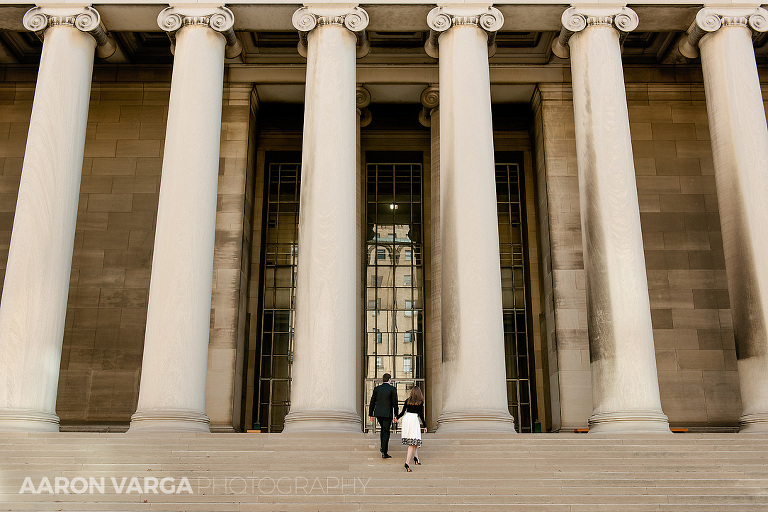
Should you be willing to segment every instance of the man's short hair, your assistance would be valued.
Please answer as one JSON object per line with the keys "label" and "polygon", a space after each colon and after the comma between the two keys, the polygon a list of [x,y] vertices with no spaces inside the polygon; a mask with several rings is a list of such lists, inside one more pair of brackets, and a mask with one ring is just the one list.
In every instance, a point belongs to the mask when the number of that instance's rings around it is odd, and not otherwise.
{"label": "man's short hair", "polygon": [[389,373],[385,373],[383,376],[383,382],[385,383],[390,381],[391,380],[391,376]]}

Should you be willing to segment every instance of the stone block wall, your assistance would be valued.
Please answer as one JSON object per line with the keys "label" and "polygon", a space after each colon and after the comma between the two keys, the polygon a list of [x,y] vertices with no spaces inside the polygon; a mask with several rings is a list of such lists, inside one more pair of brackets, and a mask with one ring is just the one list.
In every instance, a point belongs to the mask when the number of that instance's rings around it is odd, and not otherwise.
{"label": "stone block wall", "polygon": [[228,431],[249,426],[241,424],[241,414],[243,387],[243,367],[246,336],[248,286],[252,235],[253,189],[253,173],[255,162],[256,97],[251,84],[227,84],[224,91],[216,228],[209,356],[206,389],[206,411],[211,420],[211,430]]}
{"label": "stone block wall", "polygon": [[1,83],[0,88],[0,268],[0,277],[4,280],[16,202],[18,191],[34,91],[34,84],[26,83]]}
{"label": "stone block wall", "polygon": [[585,427],[592,410],[591,379],[587,325],[585,285],[580,219],[573,109],[569,84],[540,84],[535,99],[534,139],[535,145],[541,255],[542,308],[546,347],[545,351],[550,401],[551,417],[548,427],[556,431]]}
{"label": "stone block wall", "polygon": [[735,426],[741,413],[740,394],[714,175],[703,86],[699,84],[640,85],[628,84],[627,91],[653,325],[662,405],[672,425],[699,426]]}
{"label": "stone block wall", "polygon": [[89,424],[127,424],[137,404],[151,266],[169,91],[167,82],[136,84],[94,83],[91,95],[65,333],[62,354],[57,411],[63,426]]}

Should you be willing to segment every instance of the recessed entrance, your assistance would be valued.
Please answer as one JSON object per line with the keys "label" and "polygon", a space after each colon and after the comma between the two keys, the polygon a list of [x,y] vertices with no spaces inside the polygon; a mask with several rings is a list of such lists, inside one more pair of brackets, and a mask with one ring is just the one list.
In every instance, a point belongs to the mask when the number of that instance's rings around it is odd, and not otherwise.
{"label": "recessed entrance", "polygon": [[[367,419],[367,402],[375,385],[385,372],[392,375],[402,401],[413,385],[419,385],[430,402],[436,391],[429,379],[430,344],[429,259],[430,215],[429,154],[424,151],[371,151],[362,153],[361,186],[361,258],[362,274],[361,341],[360,410],[366,431],[376,430]],[[290,404],[291,373],[293,346],[295,278],[298,253],[298,217],[301,174],[301,152],[267,152],[264,161],[264,200],[261,218],[261,249],[258,309],[256,313],[253,407],[253,423],[259,423],[262,431],[281,432]],[[537,416],[531,319],[529,260],[527,253],[523,153],[498,151],[496,155],[497,202],[508,399],[517,430],[532,433]]]}

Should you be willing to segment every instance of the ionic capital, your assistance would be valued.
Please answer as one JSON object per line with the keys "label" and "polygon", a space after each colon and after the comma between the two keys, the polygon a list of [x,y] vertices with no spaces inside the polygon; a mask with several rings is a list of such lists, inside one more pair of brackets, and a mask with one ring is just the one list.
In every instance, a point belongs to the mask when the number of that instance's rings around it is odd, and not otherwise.
{"label": "ionic capital", "polygon": [[438,45],[439,34],[448,30],[454,26],[465,25],[475,26],[485,31],[488,35],[489,55],[493,55],[496,49],[495,40],[496,32],[502,28],[504,21],[503,15],[497,8],[489,6],[484,10],[479,11],[475,8],[449,7],[434,7],[427,16],[427,23],[430,28],[430,35],[425,45],[425,51],[430,57],[438,58],[439,54]]}
{"label": "ionic capital", "polygon": [[369,90],[361,85],[356,86],[356,108],[361,109],[368,107],[371,102],[371,95]]}
{"label": "ionic capital", "polygon": [[45,31],[49,28],[56,26],[69,26],[91,35],[96,42],[98,56],[103,59],[109,58],[115,53],[117,48],[114,42],[108,35],[97,10],[92,7],[85,7],[76,9],[59,7],[34,7],[26,12],[23,18],[23,24],[26,29],[34,32],[40,40],[43,40]]}
{"label": "ionic capital", "polygon": [[359,115],[360,127],[366,127],[372,122],[372,113],[368,107],[371,102],[371,94],[369,90],[361,85],[356,86],[356,103],[357,111]]}
{"label": "ionic capital", "polygon": [[561,18],[562,26],[559,36],[552,44],[553,55],[564,59],[570,56],[568,41],[574,33],[579,32],[593,26],[610,26],[623,33],[627,33],[637,28],[639,21],[637,14],[631,9],[627,7],[606,7],[584,8],[571,7],[565,10]]}
{"label": "ionic capital", "polygon": [[316,8],[302,7],[293,13],[292,20],[293,26],[299,31],[300,41],[298,47],[298,53],[306,58],[307,54],[307,36],[314,28],[330,25],[342,26],[355,34],[357,38],[357,57],[366,56],[370,48],[365,30],[369,22],[369,17],[366,11],[360,7],[354,7],[350,9],[328,8]]}
{"label": "ionic capital", "polygon": [[429,127],[431,126],[431,112],[439,106],[439,86],[430,85],[421,92],[420,101],[423,107],[419,114],[419,121],[422,126]]}
{"label": "ionic capital", "polygon": [[237,56],[243,51],[234,31],[234,13],[224,6],[209,8],[172,6],[164,9],[159,13],[157,20],[159,27],[166,32],[171,40],[173,47],[175,43],[175,33],[184,27],[193,25],[207,27],[222,34],[226,41],[225,57],[232,58]]}
{"label": "ionic capital", "polygon": [[678,49],[683,56],[690,59],[698,57],[698,45],[703,36],[709,33],[715,32],[724,26],[738,26],[750,29],[755,32],[768,32],[768,10],[758,7],[754,8],[703,8],[698,12],[694,21],[688,31],[687,37],[681,40]]}

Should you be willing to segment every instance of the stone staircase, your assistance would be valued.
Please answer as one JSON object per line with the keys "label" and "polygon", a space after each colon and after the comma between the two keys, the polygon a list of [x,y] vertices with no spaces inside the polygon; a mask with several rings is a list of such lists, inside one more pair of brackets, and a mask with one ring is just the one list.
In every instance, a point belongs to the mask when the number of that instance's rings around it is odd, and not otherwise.
{"label": "stone staircase", "polygon": [[390,460],[380,459],[377,435],[190,434],[157,435],[76,433],[40,434],[5,434],[0,434],[0,510],[209,511],[349,511],[367,510],[450,511],[613,511],[620,512],[663,511],[727,512],[768,511],[768,435],[726,434],[695,434],[612,436],[584,434],[452,435],[426,434],[420,453],[423,464],[407,474],[403,467],[405,449],[393,435]]}

